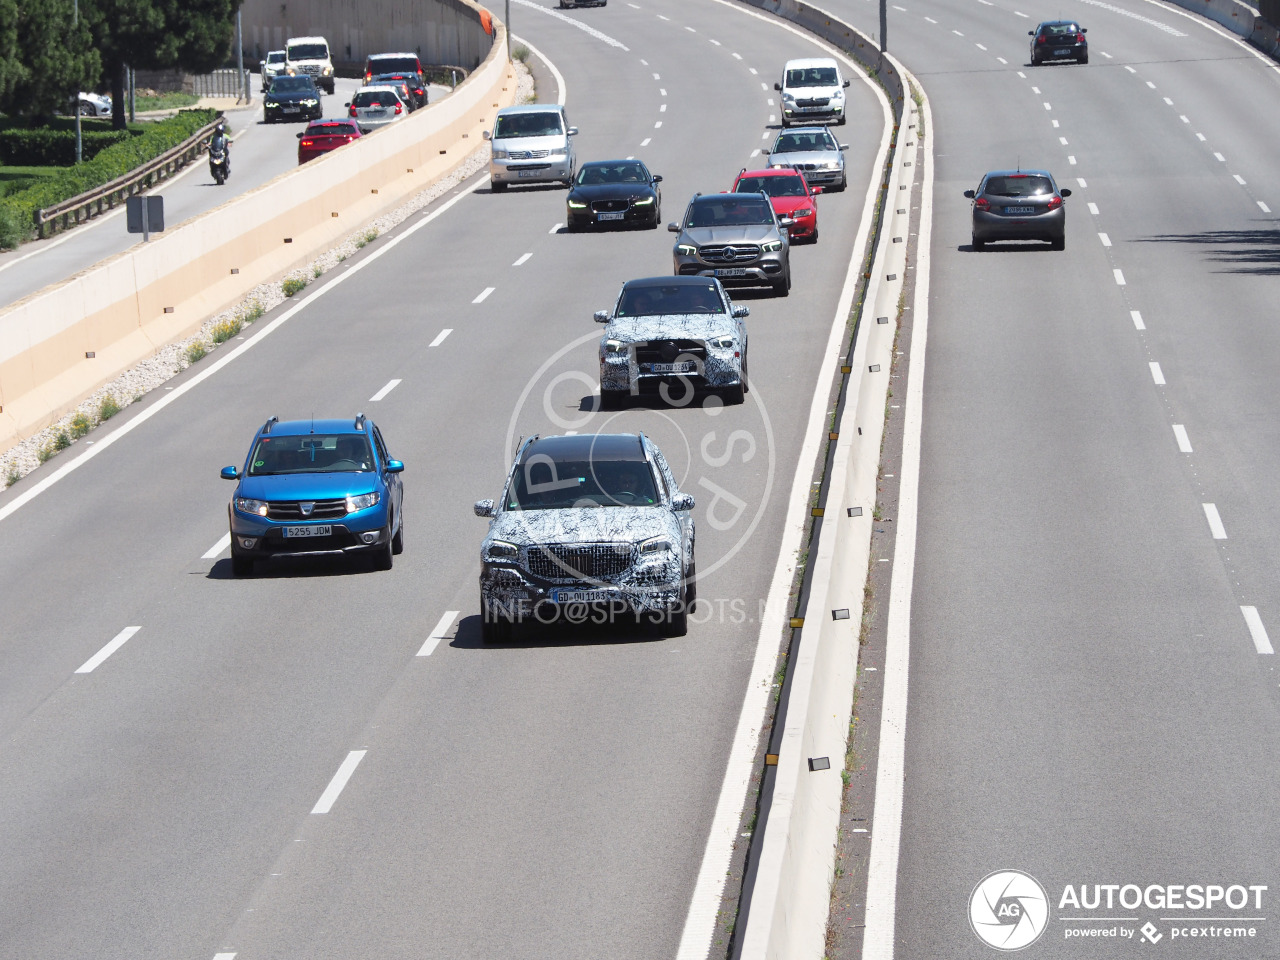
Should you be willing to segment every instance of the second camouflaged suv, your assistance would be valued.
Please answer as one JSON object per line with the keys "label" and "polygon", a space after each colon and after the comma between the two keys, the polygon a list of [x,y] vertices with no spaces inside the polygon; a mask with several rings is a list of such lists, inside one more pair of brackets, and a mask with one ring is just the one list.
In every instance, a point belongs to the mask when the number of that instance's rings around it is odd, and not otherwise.
{"label": "second camouflaged suv", "polygon": [[793,220],[776,216],[769,198],[763,193],[695,194],[681,222],[669,224],[668,230],[679,235],[673,251],[675,275],[684,276],[697,275],[716,277],[726,286],[770,286],[777,296],[787,296],[791,285],[789,228]]}

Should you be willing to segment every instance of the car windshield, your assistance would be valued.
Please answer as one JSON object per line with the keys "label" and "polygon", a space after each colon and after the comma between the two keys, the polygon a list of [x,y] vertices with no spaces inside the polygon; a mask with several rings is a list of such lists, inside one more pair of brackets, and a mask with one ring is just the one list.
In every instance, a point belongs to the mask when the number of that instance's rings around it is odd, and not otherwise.
{"label": "car windshield", "polygon": [[629,284],[624,287],[614,313],[615,318],[656,316],[682,314],[725,314],[725,307],[714,283],[693,283],[689,284]]}
{"label": "car windshield", "polygon": [[649,465],[642,461],[555,461],[550,456],[534,454],[517,469],[507,497],[506,509],[511,511],[577,508],[648,506],[658,503],[657,487]]}
{"label": "car windshield", "polygon": [[563,133],[563,127],[559,113],[553,112],[543,112],[541,113],[520,113],[503,115],[498,117],[493,135],[494,139],[554,136]]}
{"label": "car windshield", "polygon": [[265,436],[260,439],[251,459],[248,475],[253,476],[278,475],[305,473],[366,472],[373,469],[373,460],[368,439],[362,434],[329,435],[310,434],[301,436]]}
{"label": "car windshield", "polygon": [[810,68],[794,69],[786,71],[786,79],[785,86],[789,88],[796,87],[832,86],[838,85],[837,69],[833,67],[808,67]]}
{"label": "car windshield", "polygon": [[315,89],[313,81],[307,76],[287,76],[274,78],[270,87],[270,93],[276,94],[281,93],[310,92]]}
{"label": "car windshield", "polygon": [[285,51],[274,51],[268,53],[266,62],[272,64],[284,62],[286,58]]}
{"label": "car windshield", "polygon": [[736,193],[764,193],[771,197],[797,197],[806,195],[804,180],[799,174],[795,176],[750,176],[740,178],[735,188]]}
{"label": "car windshield", "polygon": [[375,57],[370,59],[370,73],[393,73],[400,72],[417,74],[419,70],[419,65],[416,57]]}
{"label": "car windshield", "polygon": [[400,100],[393,91],[369,91],[367,92],[358,92],[353,100],[352,105],[358,108],[367,107],[394,107]]}
{"label": "car windshield", "polygon": [[700,199],[691,205],[686,226],[693,227],[706,227],[741,224],[772,224],[774,220],[772,208],[768,202],[755,199],[741,199],[733,194],[722,194]]}
{"label": "car windshield", "polygon": [[1078,26],[1072,22],[1065,24],[1055,24],[1042,27],[1042,34],[1050,36],[1058,36],[1073,35],[1079,32]]}
{"label": "car windshield", "polygon": [[1040,196],[1054,193],[1053,185],[1047,177],[1019,174],[1004,176],[993,176],[988,178],[985,188],[982,192],[989,195],[1014,197],[1033,196]]}
{"label": "car windshield", "polygon": [[321,43],[292,44],[288,48],[288,59],[295,61],[302,60],[321,60],[328,59],[329,54],[327,46]]}
{"label": "car windshield", "polygon": [[581,185],[597,185],[615,183],[647,183],[650,179],[644,166],[638,162],[623,162],[619,163],[594,163],[584,164],[579,173],[577,183]]}
{"label": "car windshield", "polygon": [[811,132],[798,132],[781,134],[777,139],[772,152],[776,154],[782,154],[800,152],[814,152],[829,151],[835,148],[829,135],[824,131],[813,131]]}

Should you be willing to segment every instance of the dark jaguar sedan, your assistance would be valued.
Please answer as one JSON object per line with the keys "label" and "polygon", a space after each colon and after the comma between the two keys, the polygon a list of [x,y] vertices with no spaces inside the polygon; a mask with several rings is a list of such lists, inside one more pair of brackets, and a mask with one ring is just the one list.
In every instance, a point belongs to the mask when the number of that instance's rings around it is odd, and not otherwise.
{"label": "dark jaguar sedan", "polygon": [[972,247],[974,251],[982,251],[988,242],[999,240],[1040,240],[1049,242],[1054,250],[1065,249],[1065,212],[1063,200],[1072,194],[1068,188],[1059,189],[1050,173],[1040,170],[987,172],[976,190],[966,190],[963,195],[972,200]]}
{"label": "dark jaguar sedan", "polygon": [[641,224],[656,229],[661,219],[661,194],[657,185],[663,177],[653,175],[642,162],[635,160],[590,161],[581,166],[568,194],[566,222],[570,233],[592,225],[625,224]]}
{"label": "dark jaguar sedan", "polygon": [[263,101],[265,122],[270,123],[280,120],[320,119],[323,115],[320,92],[311,75],[278,76],[272,80],[270,88]]}
{"label": "dark jaguar sedan", "polygon": [[1030,64],[1034,67],[1050,61],[1073,60],[1081,64],[1088,64],[1088,46],[1086,36],[1087,30],[1073,21],[1051,21],[1040,23],[1036,29],[1028,32],[1032,39],[1030,43]]}

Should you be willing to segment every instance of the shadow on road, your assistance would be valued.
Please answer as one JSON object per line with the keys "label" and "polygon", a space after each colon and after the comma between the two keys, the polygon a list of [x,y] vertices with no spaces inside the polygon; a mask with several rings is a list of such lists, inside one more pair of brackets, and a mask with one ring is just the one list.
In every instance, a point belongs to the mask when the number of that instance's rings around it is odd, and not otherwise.
{"label": "shadow on road", "polygon": [[1250,229],[1200,232],[1196,233],[1159,235],[1138,240],[1144,243],[1176,243],[1200,245],[1204,248],[1205,258],[1211,262],[1234,265],[1215,272],[1265,276],[1280,275],[1280,229]]}

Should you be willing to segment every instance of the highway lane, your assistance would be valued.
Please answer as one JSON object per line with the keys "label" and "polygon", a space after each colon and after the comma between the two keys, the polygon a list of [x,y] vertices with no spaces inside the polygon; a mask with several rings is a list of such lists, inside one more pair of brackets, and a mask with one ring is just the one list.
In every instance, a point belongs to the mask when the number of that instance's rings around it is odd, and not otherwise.
{"label": "highway lane", "polygon": [[[302,123],[265,124],[260,99],[253,106],[227,112],[227,121],[233,137],[231,178],[220,188],[209,173],[207,155],[153,191],[164,197],[166,222],[169,229],[256,187],[297,166],[297,133],[306,125]],[[126,233],[122,210],[108,214],[68,232],[0,254],[0,303],[8,304],[77,273],[142,241],[139,236]],[[322,98],[326,116],[344,116],[343,105],[360,85],[360,81],[340,78],[335,81],[336,93]],[[430,86],[430,103],[450,94],[448,87]]]}
{"label": "highway lane", "polygon": [[[820,200],[822,243],[794,251],[795,288],[785,301],[750,295],[753,399],[738,409],[632,409],[612,416],[582,410],[595,373],[593,310],[609,305],[625,278],[671,270],[668,232],[564,235],[562,189],[461,192],[373,244],[330,276],[344,281],[0,524],[0,620],[0,765],[0,829],[8,855],[0,872],[0,923],[7,950],[45,957],[100,956],[493,956],[670,956],[678,943],[737,720],[812,392],[880,138],[881,106],[865,86],[851,87],[850,191]],[[484,529],[469,505],[497,492],[517,435],[535,430],[596,430],[605,425],[652,434],[698,500],[701,620],[679,641],[622,631],[547,630],[500,649],[478,643],[476,551]],[[519,31],[561,67],[581,159],[636,154],[664,176],[664,219],[676,219],[693,190],[724,189],[769,134],[771,79],[782,60],[814,49],[798,36],[714,6],[668,1],[571,15],[625,41],[626,52],[551,16],[528,10]],[[216,479],[263,419],[362,410],[378,421],[406,469],[407,547],[391,573],[377,575],[336,563],[275,564],[251,580],[230,580],[227,557],[201,559],[222,537],[230,486]],[[747,503],[745,519],[718,529],[703,479]],[[353,750],[359,762],[328,814],[309,813]],[[141,628],[89,673],[73,673],[129,625]],[[147,415],[158,396],[121,414],[122,425]],[[41,479],[39,470],[5,494],[10,499]],[[176,390],[203,374],[199,364],[174,381]],[[259,336],[281,309],[244,333]]]}
{"label": "highway lane", "polygon": [[[1280,127],[1253,107],[1276,90],[1276,72],[1239,45],[1157,3],[1069,3],[1052,11],[1089,27],[1089,66],[1027,66],[1027,35],[1040,11],[1013,2],[908,3],[893,7],[890,43],[929,91],[933,108],[936,188],[920,505],[895,957],[990,957],[967,921],[971,892],[993,870],[1020,868],[1045,886],[1050,904],[1049,928],[1035,948],[1044,957],[1127,956],[1141,951],[1144,922],[1166,955],[1196,957],[1280,955],[1269,903],[1277,887],[1277,678],[1261,635],[1251,632],[1242,608],[1251,607],[1274,636],[1280,604],[1276,586],[1275,396],[1259,387],[1274,378],[1274,208],[1280,189],[1271,164]],[[1071,189],[1066,253],[996,246],[981,255],[969,251],[969,206],[959,195],[987,169],[1046,166]],[[1081,908],[1062,898],[1066,887],[1088,883],[1268,885],[1261,909],[1231,909]],[[1261,917],[1248,941],[1173,937],[1206,916]],[[875,29],[873,5],[847,0],[836,8],[865,30]],[[1128,940],[1068,939],[1067,930],[1131,930]]]}

